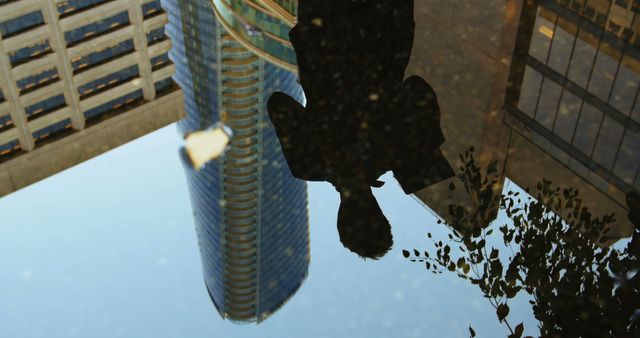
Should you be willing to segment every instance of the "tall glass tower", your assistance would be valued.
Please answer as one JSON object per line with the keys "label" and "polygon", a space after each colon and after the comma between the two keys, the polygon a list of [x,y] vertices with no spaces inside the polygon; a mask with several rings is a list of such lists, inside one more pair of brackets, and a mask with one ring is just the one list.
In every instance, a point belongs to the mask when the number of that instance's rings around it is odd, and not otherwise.
{"label": "tall glass tower", "polygon": [[209,164],[199,172],[186,168],[207,289],[215,306],[223,317],[238,321],[261,321],[280,307],[294,294],[307,276],[309,261],[309,235],[306,184],[291,175],[266,110],[266,102],[273,91],[282,91],[302,101],[302,90],[293,71],[295,56],[285,36],[296,9],[291,3],[276,4],[271,1],[255,3],[249,1],[163,0],[162,5],[170,15],[167,32],[173,43],[170,55],[176,66],[175,80],[183,88],[187,115],[178,125],[183,134],[207,127],[225,116],[226,122],[234,131],[231,147],[223,161]]}

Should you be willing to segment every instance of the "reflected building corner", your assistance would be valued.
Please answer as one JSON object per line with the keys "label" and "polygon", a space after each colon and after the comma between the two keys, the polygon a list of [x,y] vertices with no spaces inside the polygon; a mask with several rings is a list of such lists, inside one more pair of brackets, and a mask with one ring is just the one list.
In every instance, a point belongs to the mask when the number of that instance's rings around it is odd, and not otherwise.
{"label": "reflected building corner", "polygon": [[[640,191],[640,103],[637,96],[640,83],[640,22],[637,18],[638,3],[630,1],[587,1],[520,0],[483,6],[482,14],[473,8],[479,5],[460,6],[456,4],[439,9],[417,3],[417,25],[417,45],[410,68],[433,83],[443,108],[443,127],[447,141],[442,149],[453,164],[464,148],[475,145],[478,165],[485,168],[493,159],[498,162],[500,183],[496,190],[501,190],[505,177],[523,187],[533,187],[544,178],[557,185],[578,188],[585,204],[596,214],[615,212],[618,220],[611,234],[618,237],[628,237],[633,227],[625,216],[628,212],[624,197],[629,191]],[[415,195],[442,216],[447,213],[449,181],[419,192]],[[474,30],[462,32],[455,23],[464,21]],[[431,51],[419,46],[428,42]],[[434,64],[428,65],[422,60],[432,60]]]}

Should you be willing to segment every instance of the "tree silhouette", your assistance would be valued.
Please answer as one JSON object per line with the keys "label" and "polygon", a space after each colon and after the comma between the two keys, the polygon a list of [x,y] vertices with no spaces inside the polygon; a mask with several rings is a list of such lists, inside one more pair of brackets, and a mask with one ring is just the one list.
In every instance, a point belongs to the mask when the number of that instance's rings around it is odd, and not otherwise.
{"label": "tree silhouette", "polygon": [[[461,156],[462,164],[458,176],[471,198],[472,208],[451,202],[444,222],[451,230],[448,243],[433,240],[431,233],[427,234],[435,246],[433,251],[403,250],[403,255],[413,261],[424,263],[429,271],[439,275],[448,270],[477,286],[495,309],[498,320],[508,328],[510,337],[521,337],[524,330],[523,322],[514,326],[509,321],[509,300],[523,291],[532,297],[531,304],[542,337],[640,337],[640,264],[638,258],[640,250],[640,229],[637,223],[629,243],[621,250],[608,245],[614,241],[607,235],[615,221],[613,213],[596,218],[583,204],[576,189],[554,187],[551,182],[544,180],[538,184],[535,199],[510,191],[504,195],[493,188],[497,180],[497,164],[492,162],[484,176],[475,162],[472,147]],[[498,209],[502,209],[510,220],[506,225],[492,222]],[[503,242],[506,253],[488,243]],[[471,337],[475,336],[474,329],[469,327]],[[637,217],[632,209],[629,218]],[[449,189],[456,190],[452,183]]]}

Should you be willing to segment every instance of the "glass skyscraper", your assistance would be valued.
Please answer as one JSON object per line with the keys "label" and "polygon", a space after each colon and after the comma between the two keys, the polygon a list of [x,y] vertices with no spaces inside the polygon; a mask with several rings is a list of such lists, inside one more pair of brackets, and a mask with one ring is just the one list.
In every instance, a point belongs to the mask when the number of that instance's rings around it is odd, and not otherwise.
{"label": "glass skyscraper", "polygon": [[606,195],[615,190],[625,193],[633,190],[640,191],[640,101],[638,97],[640,86],[640,21],[637,17],[640,10],[640,2],[625,0],[538,0],[525,2],[511,70],[505,109],[529,130],[533,142]]}
{"label": "glass skyscraper", "polygon": [[265,42],[286,30],[287,22],[274,13],[284,11],[292,16],[296,6],[264,8],[263,18],[249,15],[244,1],[163,0],[162,4],[170,15],[167,31],[173,43],[170,56],[176,66],[175,80],[183,89],[187,115],[179,124],[180,130],[185,133],[205,128],[222,119],[234,130],[230,149],[220,162],[208,163],[199,173],[187,167],[186,171],[191,197],[206,285],[213,303],[222,316],[237,321],[261,321],[280,307],[294,294],[307,276],[309,260],[309,235],[306,184],[291,175],[266,110],[266,102],[273,91],[282,91],[299,100],[303,100],[302,90],[292,69],[290,43],[281,39],[279,47]]}

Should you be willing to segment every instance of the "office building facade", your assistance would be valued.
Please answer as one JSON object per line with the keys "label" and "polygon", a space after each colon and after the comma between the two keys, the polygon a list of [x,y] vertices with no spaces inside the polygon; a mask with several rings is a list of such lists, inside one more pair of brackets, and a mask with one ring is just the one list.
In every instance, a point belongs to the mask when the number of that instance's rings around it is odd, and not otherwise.
{"label": "office building facade", "polygon": [[[175,79],[183,90],[187,115],[179,124],[180,130],[185,133],[205,128],[222,119],[234,132],[229,151],[221,161],[209,163],[199,172],[186,168],[206,287],[215,306],[223,318],[243,322],[262,321],[293,296],[307,276],[309,261],[309,232],[306,184],[292,177],[266,111],[267,100],[273,91],[283,91],[302,101],[303,95],[296,75],[284,67],[287,58],[281,57],[278,62],[269,62],[270,58],[278,57],[277,52],[268,57],[258,50],[264,46],[242,37],[266,36],[268,26],[257,27],[248,18],[236,25],[223,17],[241,19],[246,5],[232,0],[224,5],[208,0],[163,0],[163,6],[170,14],[167,30],[174,45],[170,55],[177,68]],[[270,15],[273,25],[278,18]],[[235,8],[243,9],[232,13]]]}
{"label": "office building facade", "polygon": [[181,94],[171,78],[174,68],[168,57],[170,42],[163,32],[167,17],[158,0],[7,0],[0,3],[0,196],[16,190],[175,121],[182,117]]}
{"label": "office building facade", "polygon": [[[626,219],[625,193],[638,189],[638,120],[637,113],[638,79],[637,56],[638,40],[637,1],[583,0],[492,0],[479,4],[464,0],[455,0],[443,5],[434,0],[426,0],[416,4],[416,34],[413,53],[406,75],[421,75],[432,85],[438,96],[442,112],[442,125],[446,140],[441,149],[455,168],[459,166],[458,155],[468,147],[475,146],[477,162],[484,168],[494,159],[498,164],[499,183],[494,190],[501,191],[506,178],[522,187],[529,187],[534,191],[538,182],[546,178],[557,186],[578,188],[584,204],[597,215],[614,212],[618,219],[609,235],[620,237],[629,236],[633,227]],[[416,196],[437,214],[446,215],[449,202],[448,184],[456,178],[417,192]],[[472,204],[460,190],[452,197],[471,208]]]}
{"label": "office building facade", "polygon": [[640,104],[637,99],[640,86],[640,20],[635,20],[640,7],[640,3],[632,1],[554,1],[540,0],[527,4],[523,9],[520,28],[513,58],[505,108],[518,122],[525,125],[531,130],[529,136],[534,143],[606,195],[613,189],[623,192],[640,191]]}

